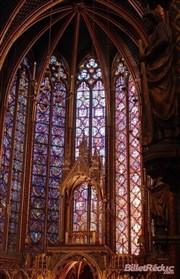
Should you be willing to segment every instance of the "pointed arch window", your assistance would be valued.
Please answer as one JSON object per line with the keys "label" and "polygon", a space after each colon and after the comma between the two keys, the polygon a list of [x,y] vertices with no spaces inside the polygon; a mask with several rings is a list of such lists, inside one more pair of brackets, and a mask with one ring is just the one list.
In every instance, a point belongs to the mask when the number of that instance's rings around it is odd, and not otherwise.
{"label": "pointed arch window", "polygon": [[84,133],[87,138],[89,150],[93,154],[95,150],[102,156],[103,160],[105,160],[105,115],[105,92],[103,83],[102,78],[102,73],[97,61],[92,57],[83,62],[80,67],[77,82],[76,110],[76,123],[75,152],[75,157],[77,158],[79,154],[78,148]]}
{"label": "pointed arch window", "polygon": [[131,76],[126,67],[123,59],[119,57],[117,60],[114,77],[115,79],[115,135],[115,146],[116,180],[116,246],[117,252],[122,253],[139,254],[139,245],[138,241],[141,234],[142,213],[141,196],[141,168],[140,145],[139,139],[140,127],[139,116],[140,112],[139,108],[138,99],[136,95],[135,86]]}
{"label": "pointed arch window", "polygon": [[[93,155],[102,157],[101,158],[104,164],[105,162],[105,130],[106,120],[105,97],[105,92],[102,77],[102,73],[97,60],[91,56],[83,62],[80,66],[77,78],[76,107],[76,114],[75,147],[75,157],[78,158],[79,154],[79,147],[84,135],[87,141],[87,142],[90,159]],[[102,201],[99,196],[97,189],[87,183],[84,183],[74,190],[73,201],[73,231],[80,230],[92,232],[96,232],[98,241],[102,242]]]}
{"label": "pointed arch window", "polygon": [[25,139],[26,133],[26,128],[28,105],[28,96],[30,83],[29,72],[29,63],[26,57],[21,64],[12,82],[7,101],[7,108],[5,117],[2,146],[2,164],[0,174],[0,179],[1,191],[0,193],[4,208],[3,213],[0,219],[0,249],[9,251],[10,252],[18,252],[19,240],[22,218],[21,214],[22,208],[22,196],[24,185],[24,171],[25,165],[26,143]]}
{"label": "pointed arch window", "polygon": [[[96,188],[88,183],[89,182],[85,182],[80,185],[74,189],[73,194],[73,206],[72,204],[73,212],[72,229],[74,232],[78,231],[82,233],[85,232],[85,233],[82,237],[83,242],[81,243],[91,243],[98,240],[100,243],[102,240],[102,201],[98,192]],[[91,234],[93,231],[95,234]],[[90,234],[86,233],[89,232]]]}
{"label": "pointed arch window", "polygon": [[30,203],[30,221],[29,225],[30,237],[32,245],[32,249],[39,250],[43,249],[46,245],[56,243],[58,239],[59,227],[59,204],[60,200],[59,195],[59,187],[62,176],[62,165],[64,157],[65,126],[66,108],[67,78],[67,74],[65,66],[62,59],[58,59],[56,56],[52,56],[50,60],[49,69],[48,73],[45,73],[42,81],[38,99],[36,114],[32,166],[31,196]]}

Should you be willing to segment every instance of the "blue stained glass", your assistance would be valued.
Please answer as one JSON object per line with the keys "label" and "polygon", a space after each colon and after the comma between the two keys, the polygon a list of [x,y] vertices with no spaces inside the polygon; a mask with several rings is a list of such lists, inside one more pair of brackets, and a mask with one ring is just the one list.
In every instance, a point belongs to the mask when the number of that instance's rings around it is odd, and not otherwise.
{"label": "blue stained glass", "polygon": [[50,172],[50,176],[53,177],[58,177],[56,176],[61,177],[62,172],[61,169],[62,168],[55,167],[51,167]]}
{"label": "blue stained glass", "polygon": [[[54,188],[50,189],[50,193],[51,197],[56,198],[58,197],[60,193],[58,192],[60,192],[59,189],[52,189]],[[55,203],[54,206],[56,206]]]}
{"label": "blue stained glass", "polygon": [[[25,132],[27,113],[27,99],[29,87],[29,83],[28,66],[23,64],[19,69],[15,76],[11,86],[8,98],[7,107],[7,111],[5,116],[4,129],[3,148],[4,152],[2,156],[2,165],[1,174],[3,178],[1,185],[3,200],[7,200],[9,191],[11,201],[9,209],[9,226],[6,224],[9,228],[8,235],[8,240],[3,236],[0,240],[0,251],[3,245],[3,241],[6,239],[8,241],[7,245],[8,251],[15,252],[18,246],[17,237],[18,232],[19,228],[15,223],[19,222],[19,211],[21,204],[21,191],[23,186],[22,183],[22,174],[24,166],[24,154]],[[4,232],[4,226],[5,218],[3,218],[3,222],[1,224],[1,231]],[[12,165],[12,171],[9,173],[10,167],[10,161]],[[12,145],[15,148],[12,151]]]}
{"label": "blue stained glass", "polygon": [[[34,139],[32,178],[31,197],[31,205],[30,210],[32,211],[30,223],[30,235],[32,240],[32,249],[36,249],[36,244],[38,241],[38,249],[42,249],[43,245],[44,239],[39,232],[42,232],[46,222],[47,224],[47,238],[51,243],[55,243],[58,239],[59,221],[59,206],[54,206],[59,204],[59,187],[62,174],[62,165],[64,154],[65,119],[66,113],[66,82],[67,76],[65,67],[63,62],[53,55],[50,60],[49,66],[51,73],[51,79],[47,78],[43,78],[38,98]],[[40,203],[48,213],[46,217],[42,212],[42,208],[37,208],[38,205],[37,200],[34,200],[35,197],[41,197]],[[48,193],[48,199],[44,194]],[[35,221],[36,226],[31,225]],[[53,220],[55,223],[51,224]]]}
{"label": "blue stained glass", "polygon": [[54,188],[59,189],[59,180],[56,179],[55,181],[52,177],[52,180],[50,177],[49,183],[51,188]]}
{"label": "blue stained glass", "polygon": [[[88,146],[92,146],[91,152],[93,153],[95,148],[99,149],[100,153],[103,154],[104,160],[105,160],[105,114],[105,94],[104,87],[102,81],[102,74],[97,62],[94,58],[90,58],[83,63],[80,67],[80,72],[78,76],[78,80],[80,81],[78,85],[76,101],[76,137],[75,142],[76,148],[76,152],[75,156],[77,157],[79,153],[78,148],[84,133],[87,136]],[[90,133],[93,137],[89,138]]]}
{"label": "blue stained glass", "polygon": [[41,188],[39,184],[37,185],[39,186],[33,187],[33,192],[35,196],[40,197],[44,197],[45,195],[45,190],[42,184]]}
{"label": "blue stained glass", "polygon": [[56,155],[63,154],[64,153],[64,149],[59,146],[52,146],[51,155],[58,156]]}
{"label": "blue stained glass", "polygon": [[[64,137],[64,129],[59,128],[61,127],[54,127],[56,126],[52,127],[52,132],[51,130],[52,135],[57,135],[63,137]],[[63,121],[63,127],[65,125],[65,121]]]}
{"label": "blue stained glass", "polygon": [[40,239],[42,235],[42,233],[35,231],[34,231],[30,233],[31,238],[33,241],[33,242],[37,243]]}
{"label": "blue stained glass", "polygon": [[38,219],[43,215],[44,209],[34,209],[31,211],[32,217],[33,218]]}
{"label": "blue stained glass", "polygon": [[48,133],[48,125],[43,124],[39,123],[36,125],[36,132],[39,132],[45,134],[43,133]]}

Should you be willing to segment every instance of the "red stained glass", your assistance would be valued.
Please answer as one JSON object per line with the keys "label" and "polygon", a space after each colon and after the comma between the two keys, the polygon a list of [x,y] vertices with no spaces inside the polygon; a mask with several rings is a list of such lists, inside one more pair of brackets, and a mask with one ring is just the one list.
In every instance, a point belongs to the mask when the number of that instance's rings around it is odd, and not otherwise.
{"label": "red stained glass", "polygon": [[101,241],[102,237],[102,203],[100,199],[98,199],[98,197],[97,190],[92,186],[91,186],[87,184],[89,183],[85,182],[79,186],[74,190],[73,195],[73,231],[94,231],[99,233],[99,241]]}
{"label": "red stained glass", "polygon": [[116,238],[117,244],[116,248],[118,253],[126,253],[139,254],[139,246],[138,242],[142,229],[141,225],[142,219],[141,190],[141,163],[140,152],[139,133],[140,129],[139,116],[139,107],[138,102],[133,102],[136,98],[135,86],[130,76],[127,82],[125,81],[127,73],[126,67],[122,59],[118,64],[115,74],[116,78],[116,111],[115,120],[116,142],[116,216]]}

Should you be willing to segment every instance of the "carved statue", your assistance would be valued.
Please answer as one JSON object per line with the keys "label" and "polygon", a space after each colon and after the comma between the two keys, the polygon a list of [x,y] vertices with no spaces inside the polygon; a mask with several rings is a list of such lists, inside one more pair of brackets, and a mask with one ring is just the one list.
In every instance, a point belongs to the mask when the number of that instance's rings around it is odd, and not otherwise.
{"label": "carved statue", "polygon": [[177,112],[178,111],[177,102],[177,97],[175,93],[175,76],[173,64],[173,47],[170,28],[169,27],[161,13],[157,10],[153,10],[144,14],[143,23],[147,31],[147,34],[149,38],[149,44],[140,54],[140,58],[145,64],[145,73],[142,73],[143,83],[148,83],[143,93],[144,97],[143,116],[144,114],[143,125],[143,137],[145,146],[163,139],[178,137],[179,133],[178,129],[179,123]]}
{"label": "carved statue", "polygon": [[151,186],[150,185],[151,201],[151,211],[154,222],[155,228],[155,230],[161,232],[162,234],[167,227],[168,215],[167,196],[167,188],[163,181],[162,182],[162,177],[160,177],[158,178],[153,180],[153,182]]}

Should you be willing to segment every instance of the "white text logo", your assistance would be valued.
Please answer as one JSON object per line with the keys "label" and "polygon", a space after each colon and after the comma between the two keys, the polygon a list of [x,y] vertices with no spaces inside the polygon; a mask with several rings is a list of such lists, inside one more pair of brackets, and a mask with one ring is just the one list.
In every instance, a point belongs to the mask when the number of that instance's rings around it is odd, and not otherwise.
{"label": "white text logo", "polygon": [[126,264],[125,266],[125,270],[123,271],[128,272],[145,272],[149,271],[156,272],[163,272],[163,274],[174,274],[174,266],[166,266],[163,264],[159,265],[155,264],[148,264],[144,265],[132,264]]}

